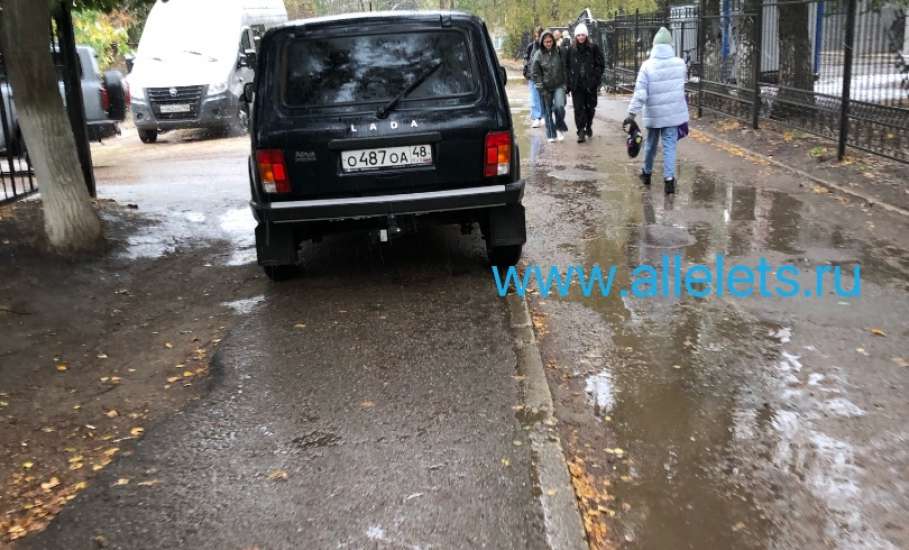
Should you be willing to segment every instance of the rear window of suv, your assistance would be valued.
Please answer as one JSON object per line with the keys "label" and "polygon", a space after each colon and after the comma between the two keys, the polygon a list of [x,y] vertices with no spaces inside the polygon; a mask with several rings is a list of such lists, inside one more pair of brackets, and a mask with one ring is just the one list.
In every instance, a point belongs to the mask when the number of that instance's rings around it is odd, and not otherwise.
{"label": "rear window of suv", "polygon": [[286,47],[285,68],[284,103],[292,107],[324,107],[383,102],[392,99],[428,72],[434,71],[403,100],[452,99],[454,103],[469,102],[476,92],[475,70],[465,33],[454,30],[432,31],[409,31],[398,33],[293,40]]}

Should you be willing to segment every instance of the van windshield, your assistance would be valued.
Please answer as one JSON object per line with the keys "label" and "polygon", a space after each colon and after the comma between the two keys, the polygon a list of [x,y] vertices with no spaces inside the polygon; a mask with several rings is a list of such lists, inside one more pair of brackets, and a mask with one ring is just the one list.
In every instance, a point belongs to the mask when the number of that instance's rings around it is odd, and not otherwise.
{"label": "van windshield", "polygon": [[235,60],[238,50],[242,25],[240,12],[227,6],[219,10],[211,9],[211,3],[203,2],[172,2],[156,4],[145,25],[140,41],[137,57],[168,62],[172,62],[176,60],[196,58],[203,61],[221,61],[226,59]]}
{"label": "van windshield", "polygon": [[435,66],[440,66],[408,95],[404,101],[462,97],[468,102],[476,89],[472,63],[466,39],[462,31],[446,30],[360,36],[343,36],[320,39],[303,39],[290,42],[286,49],[286,78],[284,90],[285,103],[291,106],[315,107],[362,103],[385,102],[396,96]]}

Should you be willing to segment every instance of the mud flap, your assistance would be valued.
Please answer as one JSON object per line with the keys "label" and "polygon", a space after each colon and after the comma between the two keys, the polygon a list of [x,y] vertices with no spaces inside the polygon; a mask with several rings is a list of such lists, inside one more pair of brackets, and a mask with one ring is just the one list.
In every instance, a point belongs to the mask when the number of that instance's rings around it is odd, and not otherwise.
{"label": "mud flap", "polygon": [[255,230],[257,256],[259,265],[268,266],[294,265],[298,263],[298,248],[293,229],[289,227],[282,227],[260,222]]}
{"label": "mud flap", "polygon": [[489,221],[488,226],[487,245],[493,247],[515,245],[523,245],[526,241],[525,209],[520,203],[493,208],[488,210]]}

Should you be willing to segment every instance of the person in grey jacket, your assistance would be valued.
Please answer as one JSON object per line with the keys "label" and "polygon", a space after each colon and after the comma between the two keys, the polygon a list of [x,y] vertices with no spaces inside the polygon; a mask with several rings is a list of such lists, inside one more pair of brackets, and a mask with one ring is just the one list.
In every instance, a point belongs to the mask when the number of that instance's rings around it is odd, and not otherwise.
{"label": "person in grey jacket", "polygon": [[564,133],[568,130],[565,120],[566,90],[566,69],[564,52],[555,44],[553,33],[546,31],[541,36],[540,42],[541,46],[534,55],[532,66],[532,79],[541,96],[548,141],[553,143],[556,139],[564,141]]}
{"label": "person in grey jacket", "polygon": [[654,38],[650,58],[643,63],[640,69],[625,123],[632,121],[643,111],[643,126],[648,128],[644,150],[644,163],[640,177],[644,185],[650,185],[653,166],[659,141],[663,140],[663,172],[665,194],[675,193],[676,180],[675,176],[676,150],[679,137],[680,126],[687,125],[689,118],[688,107],[685,95],[685,84],[687,73],[685,62],[675,55],[671,34],[665,27],[661,27]]}

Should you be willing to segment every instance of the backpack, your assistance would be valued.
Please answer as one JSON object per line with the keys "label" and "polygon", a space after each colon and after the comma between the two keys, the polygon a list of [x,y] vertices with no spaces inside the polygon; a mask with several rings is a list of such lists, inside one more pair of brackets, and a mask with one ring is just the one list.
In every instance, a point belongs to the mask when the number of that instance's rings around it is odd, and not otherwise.
{"label": "backpack", "polygon": [[532,42],[528,45],[525,55],[525,62],[523,68],[523,74],[524,78],[528,81],[532,79],[532,69],[531,64],[533,60],[534,55],[537,49],[536,43]]}

